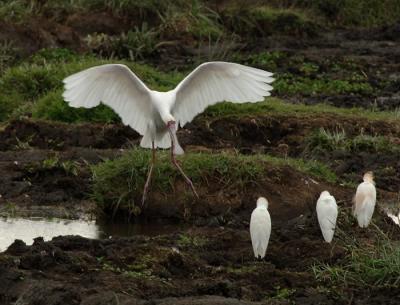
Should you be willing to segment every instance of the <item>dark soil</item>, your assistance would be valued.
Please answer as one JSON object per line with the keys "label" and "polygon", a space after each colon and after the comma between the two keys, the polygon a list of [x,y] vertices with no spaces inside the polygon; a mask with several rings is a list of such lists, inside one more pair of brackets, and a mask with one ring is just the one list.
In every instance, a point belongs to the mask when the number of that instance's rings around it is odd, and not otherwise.
{"label": "dark soil", "polygon": [[[54,238],[50,243],[37,238],[33,246],[27,247],[22,241],[16,241],[7,251],[0,255],[0,301],[4,304],[98,304],[233,304],[335,304],[347,304],[351,291],[339,297],[332,291],[321,291],[310,270],[310,266],[317,260],[333,264],[343,258],[345,250],[335,243],[331,245],[322,243],[315,217],[307,213],[290,221],[274,221],[270,244],[266,258],[261,261],[255,260],[251,252],[251,244],[247,227],[249,218],[243,219],[243,224],[234,227],[193,227],[187,230],[172,234],[153,237],[136,236],[131,238],[116,238],[104,240],[91,240],[76,236]],[[381,300],[388,301],[393,297],[374,290]],[[364,294],[359,298],[366,304],[376,304],[374,299],[364,301]],[[355,229],[354,233],[361,237],[365,234]],[[287,296],[282,297],[282,291],[288,292]]]}
{"label": "dark soil", "polygon": [[[106,158],[113,158],[121,154],[123,149],[139,143],[141,137],[128,127],[117,125],[75,124],[52,123],[42,121],[21,120],[10,122],[0,134],[0,166],[2,170],[0,189],[1,201],[15,204],[19,207],[23,203],[24,210],[27,205],[41,205],[52,206],[48,211],[57,210],[57,215],[69,214],[76,209],[67,209],[68,213],[61,207],[67,204],[72,205],[77,201],[87,202],[90,185],[91,172],[87,164],[94,164]],[[316,158],[329,165],[343,182],[359,183],[363,173],[368,170],[377,171],[377,188],[395,193],[399,192],[400,174],[400,157],[389,150],[376,152],[363,151],[355,152],[339,151],[311,156],[307,155],[307,137],[321,128],[328,130],[344,130],[349,137],[359,135],[361,131],[365,134],[386,136],[395,147],[400,141],[400,125],[395,122],[375,121],[359,118],[343,117],[329,114],[289,115],[269,114],[265,116],[228,117],[213,119],[199,118],[179,131],[180,142],[187,151],[238,151],[245,154],[267,153],[281,157],[306,158]],[[283,200],[275,184],[281,185],[278,178],[285,176],[280,169],[270,168],[273,173],[268,175],[274,181],[272,185],[254,186],[249,192],[254,194],[243,196],[243,190],[231,190],[225,193],[221,192],[218,184],[213,188],[201,190],[206,196],[208,204],[218,206],[224,211],[225,206],[221,206],[219,202],[242,206],[244,198],[249,205],[266,188],[277,194],[277,200]],[[181,211],[181,207],[171,208],[162,204],[164,196],[155,195],[153,200],[160,201],[160,207],[154,206],[173,216],[176,210]],[[180,184],[176,186],[176,193],[170,199],[172,204],[178,201],[175,197],[181,189],[186,189],[186,184]],[[63,168],[63,162],[70,162],[77,173],[70,173]],[[314,189],[311,197],[315,200],[325,184]],[[46,160],[56,160],[54,166],[43,166]],[[301,211],[304,204],[296,204]]]}
{"label": "dark soil", "polygon": [[[176,182],[174,195],[150,193],[147,206],[142,212],[141,221],[173,223],[179,226],[185,223],[190,225],[189,229],[154,237],[139,236],[98,240],[91,240],[76,236],[58,237],[47,243],[38,238],[31,247],[17,240],[0,257],[0,304],[79,304],[204,305],[291,304],[395,304],[400,302],[397,292],[375,289],[364,289],[324,286],[314,278],[311,267],[314,262],[336,263],[343,259],[347,251],[334,240],[333,245],[323,244],[315,216],[315,201],[322,190],[329,189],[335,196],[342,211],[349,214],[354,189],[312,178],[289,167],[270,166],[266,168],[266,179],[245,189],[222,188],[215,180],[209,188],[199,189],[201,199],[194,201],[180,192],[188,187],[181,181]],[[139,135],[122,125],[76,124],[72,125],[26,120],[18,120],[9,123],[0,133],[0,214],[9,215],[75,218],[99,211],[89,196],[91,176],[90,166],[106,158],[115,158],[125,149],[139,142]],[[319,30],[317,34],[312,28],[293,36],[269,32],[260,27],[255,41],[242,41],[230,50],[251,54],[261,51],[277,51],[284,55],[275,65],[273,71],[303,77],[342,79],[341,71],[353,71],[366,77],[362,80],[374,89],[370,94],[295,94],[278,93],[288,101],[312,104],[324,102],[340,107],[358,107],[396,110],[400,105],[399,91],[400,47],[399,25],[370,30]],[[326,114],[297,116],[272,114],[267,116],[249,116],[240,118],[198,119],[179,132],[179,138],[186,151],[217,150],[237,150],[244,154],[267,153],[280,156],[304,157],[307,136],[322,127],[328,130],[343,129],[350,136],[364,133],[389,137],[394,146],[399,144],[400,127],[399,123],[348,118]],[[21,59],[42,48],[67,47],[80,53],[88,51],[83,39],[89,34],[103,32],[112,35],[133,29],[136,18],[117,17],[105,12],[95,12],[89,15],[77,14],[30,20],[25,20],[23,24],[13,24],[0,21],[0,40],[13,41]],[[384,232],[399,236],[398,229],[381,213],[385,203],[397,203],[400,179],[400,158],[389,153],[343,153],[335,152],[318,158],[329,164],[343,182],[359,183],[363,171],[391,169],[377,177],[378,207],[375,219]],[[257,262],[253,257],[248,229],[249,216],[259,195],[268,196],[273,229],[266,258]],[[186,69],[200,51],[194,40],[182,34],[150,56],[152,64],[163,70]],[[369,230],[360,230],[352,223],[343,228],[358,238],[368,238]],[[319,67],[315,75],[307,75],[299,67],[304,63],[311,63]],[[210,48],[199,54],[207,58]]]}
{"label": "dark soil", "polygon": [[[49,243],[38,238],[31,247],[18,240],[0,255],[0,304],[209,304],[214,305],[273,304],[348,304],[351,297],[355,304],[384,304],[394,297],[380,290],[360,292],[342,288],[340,297],[334,289],[323,290],[311,271],[312,264],[317,262],[337,263],[345,256],[346,251],[336,240],[331,246],[322,242],[315,214],[315,201],[322,190],[329,189],[336,197],[342,211],[349,215],[354,189],[331,184],[310,177],[287,166],[279,167],[270,165],[266,169],[265,179],[245,189],[223,188],[214,180],[207,189],[199,188],[200,200],[193,201],[183,194],[187,186],[181,181],[176,183],[174,196],[150,192],[147,205],[139,218],[141,222],[174,224],[178,227],[185,223],[190,225],[188,229],[178,229],[178,232],[155,237],[136,236],[131,238],[115,238],[103,240],[91,240],[76,236],[55,238]],[[51,216],[76,218],[84,214],[98,212],[89,197],[91,175],[88,164],[94,164],[105,158],[114,158],[121,153],[120,147],[127,147],[138,142],[138,136],[120,125],[70,125],[25,120],[11,122],[0,134],[3,150],[0,154],[1,180],[1,210],[3,214],[13,213],[24,216]],[[240,150],[247,153],[264,153],[285,154],[278,149],[280,144],[287,144],[289,156],[301,156],[305,137],[317,127],[334,128],[339,125],[355,135],[361,129],[380,134],[399,136],[398,124],[334,117],[327,115],[303,117],[293,116],[271,115],[264,117],[224,118],[211,120],[208,125],[200,118],[180,132],[179,136],[187,151],[204,150]],[[248,229],[249,218],[257,197],[265,194],[269,198],[273,230],[266,258],[257,262],[253,257]],[[383,215],[385,204],[396,202],[398,194],[383,191],[380,184],[378,206],[375,218],[383,232],[398,235],[398,229]],[[355,222],[348,224],[341,215],[338,223],[343,223],[342,229],[353,233],[360,239],[368,238],[368,231],[357,230]],[[61,165],[67,161],[76,163],[76,172],[65,168]]]}

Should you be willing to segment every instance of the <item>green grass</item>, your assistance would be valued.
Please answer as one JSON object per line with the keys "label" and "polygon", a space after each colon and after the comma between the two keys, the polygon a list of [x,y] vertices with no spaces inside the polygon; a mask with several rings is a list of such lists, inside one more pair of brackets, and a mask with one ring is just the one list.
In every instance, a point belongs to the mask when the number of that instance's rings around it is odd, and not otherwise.
{"label": "green grass", "polygon": [[92,109],[78,108],[72,108],[62,99],[62,89],[54,91],[47,94],[38,100],[35,105],[31,110],[33,118],[65,122],[71,123],[74,122],[101,122],[106,123],[119,122],[120,120],[119,116],[111,109],[104,105],[100,105]]}
{"label": "green grass", "polygon": [[388,287],[397,288],[400,282],[400,246],[398,241],[393,241],[375,225],[373,223],[369,231],[370,235],[369,242],[356,242],[347,237],[345,245],[348,254],[344,260],[335,265],[322,263],[316,264],[312,269],[317,280],[336,286],[345,287],[354,287],[373,288],[375,289]]}
{"label": "green grass", "polygon": [[[127,65],[152,89],[164,91],[174,88],[189,72],[162,72],[144,64],[133,63],[129,61],[104,60],[89,56],[80,57],[75,53],[65,49],[44,49],[35,54],[27,62],[8,69],[0,77],[0,85],[2,89],[0,93],[0,120],[4,121],[9,118],[23,116],[25,111],[32,113],[34,118],[38,118],[68,122],[92,121],[97,122],[114,122],[119,121],[118,116],[109,109],[103,106],[91,110],[70,108],[62,99],[62,79],[71,74],[93,66],[108,63],[123,63]],[[286,96],[292,96],[298,94],[312,95],[317,94],[357,94],[368,95],[373,93],[374,89],[361,76],[351,74],[347,79],[330,80],[323,75],[315,80],[311,76],[319,69],[315,63],[303,62],[299,59],[298,69],[303,71],[304,76],[294,76],[288,73],[276,74],[277,79],[273,84],[275,93]],[[205,116],[260,114],[273,112],[282,113],[333,113],[343,115],[358,115],[362,117],[378,119],[398,118],[398,112],[377,112],[358,109],[339,109],[323,105],[314,106],[294,105],[289,105],[274,99],[269,98],[265,103],[235,105],[226,103],[215,105],[207,110]],[[284,53],[256,53],[255,55],[242,59],[251,64],[266,66],[273,66],[287,57]]]}
{"label": "green grass", "polygon": [[238,116],[255,115],[265,114],[263,115],[274,114],[291,115],[304,116],[326,114],[338,115],[343,117],[373,120],[386,120],[397,121],[399,117],[399,113],[395,111],[391,112],[387,111],[378,111],[368,110],[361,108],[339,108],[324,104],[309,105],[301,104],[293,104],[285,102],[280,99],[271,97],[273,98],[267,98],[266,101],[257,103],[236,104],[230,103],[222,103],[209,107],[206,111],[204,115],[208,117]]}
{"label": "green grass", "polygon": [[[192,180],[194,184],[209,187],[210,183],[218,183],[222,188],[233,184],[240,189],[247,187],[263,179],[268,166],[290,166],[298,170],[316,177],[332,182],[336,182],[336,176],[325,166],[315,161],[309,162],[291,159],[283,159],[262,155],[245,156],[222,153],[218,154],[191,153],[180,158],[182,167],[186,173]],[[133,211],[137,211],[135,199],[141,197],[148,169],[151,151],[142,149],[133,149],[116,160],[108,160],[100,164],[93,166],[93,198],[104,208],[109,208]],[[181,179],[179,172],[172,166],[169,160],[169,152],[165,151],[157,154],[158,160],[153,172],[153,188],[163,193],[170,193],[176,180]]]}
{"label": "green grass", "polygon": [[326,19],[326,21],[334,24],[350,26],[359,26],[370,27],[382,25],[393,24],[399,20],[400,12],[400,8],[399,1],[395,0],[340,0],[342,1],[334,0],[317,0],[313,2],[313,9],[315,13],[319,14]]}
{"label": "green grass", "polygon": [[122,63],[127,65],[152,89],[164,91],[171,89],[182,79],[182,75],[176,72],[164,73],[144,64],[140,64],[124,61],[103,60],[90,57],[79,58],[70,53],[61,50],[58,52],[43,52],[38,54],[32,58],[32,63],[25,63],[15,67],[6,70],[4,74],[0,77],[0,86],[3,90],[0,94],[0,120],[5,120],[11,116],[19,108],[26,108],[26,103],[33,103],[32,107],[28,107],[28,110],[33,112],[34,117],[68,122],[85,121],[95,121],[108,122],[118,120],[115,113],[103,106],[92,110],[76,109],[70,108],[63,100],[61,96],[62,92],[62,80],[69,75],[93,66],[110,63]]}
{"label": "green grass", "polygon": [[361,152],[377,153],[379,152],[383,153],[400,154],[400,146],[390,142],[387,137],[375,135],[370,135],[363,132],[357,135],[351,136],[347,135],[344,130],[329,131],[322,128],[310,135],[305,140],[306,144],[305,155],[315,156],[340,150],[356,153]]}
{"label": "green grass", "polygon": [[197,236],[193,236],[188,234],[180,234],[177,243],[180,248],[188,248],[192,247],[196,248],[200,248],[206,245],[208,241],[206,238]]}
{"label": "green grass", "polygon": [[[374,89],[366,80],[330,79],[329,76],[325,77],[322,74],[321,78],[315,79],[307,77],[295,76],[293,74],[285,73],[278,77],[277,81],[274,84],[275,90],[278,94],[285,95],[296,95],[294,94],[311,95],[324,94],[324,95],[347,94],[352,94],[371,95],[374,93]],[[307,73],[311,67],[306,66],[302,69]]]}

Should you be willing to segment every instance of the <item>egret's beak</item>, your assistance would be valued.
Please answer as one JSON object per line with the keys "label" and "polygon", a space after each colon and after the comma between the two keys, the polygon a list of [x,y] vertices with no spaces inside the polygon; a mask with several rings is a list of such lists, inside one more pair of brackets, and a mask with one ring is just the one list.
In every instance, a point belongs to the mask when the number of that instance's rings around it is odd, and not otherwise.
{"label": "egret's beak", "polygon": [[172,142],[173,140],[173,145],[174,145],[179,142],[178,141],[176,134],[177,129],[176,126],[176,122],[174,121],[169,121],[167,124],[168,131],[170,134]]}

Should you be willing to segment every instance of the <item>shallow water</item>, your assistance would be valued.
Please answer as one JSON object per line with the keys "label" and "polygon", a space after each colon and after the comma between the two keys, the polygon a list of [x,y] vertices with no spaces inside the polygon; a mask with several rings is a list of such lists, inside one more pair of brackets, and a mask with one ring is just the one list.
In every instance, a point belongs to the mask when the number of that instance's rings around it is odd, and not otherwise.
{"label": "shallow water", "polygon": [[62,235],[79,235],[88,238],[98,239],[99,238],[122,237],[127,237],[135,235],[146,235],[150,236],[171,233],[181,228],[173,225],[155,224],[138,224],[116,223],[97,221],[56,219],[32,218],[0,218],[0,251],[4,251],[17,239],[24,241],[27,245],[31,245],[35,237],[43,237],[46,241],[50,240],[54,237]]}

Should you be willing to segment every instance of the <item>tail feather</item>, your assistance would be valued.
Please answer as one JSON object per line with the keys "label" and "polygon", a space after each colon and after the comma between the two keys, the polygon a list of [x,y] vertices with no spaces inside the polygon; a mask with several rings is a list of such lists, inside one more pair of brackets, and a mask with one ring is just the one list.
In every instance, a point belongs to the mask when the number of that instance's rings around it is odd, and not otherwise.
{"label": "tail feather", "polygon": [[258,243],[258,244],[254,250],[254,253],[256,257],[264,258],[266,253],[266,246],[265,249],[261,243]]}
{"label": "tail feather", "polygon": [[[157,133],[155,138],[154,140],[155,148],[160,148],[167,149],[171,147],[171,139],[168,132],[164,132],[160,133]],[[146,132],[142,139],[140,143],[140,146],[146,148],[152,148],[152,142],[153,140],[150,132]],[[174,149],[174,153],[175,155],[179,155],[184,154],[184,151],[180,145],[176,136],[177,135],[174,135],[175,143]]]}
{"label": "tail feather", "polygon": [[146,148],[152,148],[152,140],[151,133],[148,131],[147,130],[141,140],[140,145],[141,147]]}

